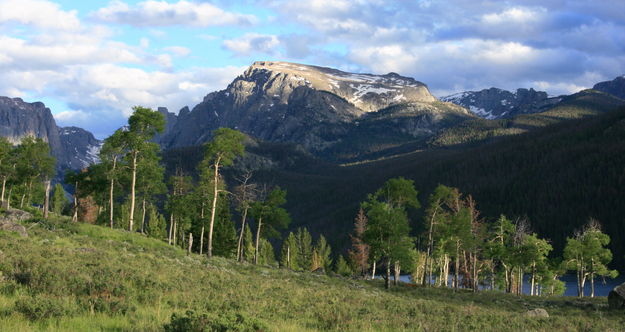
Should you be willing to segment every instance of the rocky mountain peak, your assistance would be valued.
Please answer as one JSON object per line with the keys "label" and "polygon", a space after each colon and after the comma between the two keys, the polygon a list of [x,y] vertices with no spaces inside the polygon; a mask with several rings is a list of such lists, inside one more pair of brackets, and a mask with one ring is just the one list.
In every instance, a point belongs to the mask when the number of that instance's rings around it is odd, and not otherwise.
{"label": "rocky mountain peak", "polygon": [[607,93],[608,93],[622,99],[625,99],[625,75],[618,77],[611,81],[607,81],[598,83],[593,87],[593,89]]}
{"label": "rocky mountain peak", "polygon": [[289,95],[296,87],[303,86],[317,90],[330,92],[346,100],[360,110],[359,115],[370,112],[374,112],[394,104],[408,102],[432,102],[437,100],[431,94],[426,85],[412,78],[402,76],[396,73],[389,73],[385,75],[361,74],[350,73],[330,68],[285,62],[256,61],[230,87],[237,89],[241,89],[249,93],[254,89],[263,89],[269,97],[279,97],[279,101],[283,103],[288,102]]}
{"label": "rocky mountain peak", "polygon": [[537,91],[532,88],[528,89],[520,88],[513,92],[492,87],[478,91],[467,91],[447,96],[441,98],[442,101],[450,102],[468,109],[473,113],[483,118],[490,119],[509,118],[519,114],[540,112],[560,101],[560,98],[550,98],[545,91]]}

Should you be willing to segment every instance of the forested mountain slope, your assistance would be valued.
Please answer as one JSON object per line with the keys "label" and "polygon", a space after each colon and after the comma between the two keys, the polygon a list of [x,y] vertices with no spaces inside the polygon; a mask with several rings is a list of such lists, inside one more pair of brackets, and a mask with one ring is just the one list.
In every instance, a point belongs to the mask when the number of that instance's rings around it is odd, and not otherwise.
{"label": "forested mountain slope", "polygon": [[[458,187],[462,193],[473,195],[484,218],[490,221],[503,212],[510,217],[528,217],[534,231],[553,242],[557,252],[562,248],[565,239],[592,217],[602,221],[605,230],[612,238],[611,249],[615,252],[625,252],[624,233],[625,205],[620,203],[625,194],[625,108],[597,116],[568,120],[518,135],[503,137],[479,144],[454,146],[410,153],[397,157],[345,166],[339,166],[320,161],[285,145],[277,146],[261,144],[251,149],[253,153],[278,162],[273,166],[256,169],[254,180],[282,186],[288,190],[287,208],[293,216],[292,228],[304,225],[327,235],[335,245],[345,248],[349,241],[349,234],[360,202],[366,199],[366,194],[375,190],[389,178],[403,176],[414,180],[423,204],[436,185],[441,184]],[[183,150],[173,150],[164,156],[171,169],[176,165],[183,165],[190,173],[194,172],[193,158],[201,148],[190,148]],[[420,230],[422,224],[419,214],[412,217],[414,229]],[[617,266],[623,266],[624,260],[617,255],[615,261]],[[232,170],[229,174],[237,174],[238,170]]]}

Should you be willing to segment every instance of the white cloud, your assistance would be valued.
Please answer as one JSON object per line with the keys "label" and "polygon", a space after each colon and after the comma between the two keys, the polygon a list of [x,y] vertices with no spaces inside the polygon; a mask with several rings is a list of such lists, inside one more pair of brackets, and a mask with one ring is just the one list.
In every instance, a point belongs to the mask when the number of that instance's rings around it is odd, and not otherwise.
{"label": "white cloud", "polygon": [[92,17],[102,22],[117,23],[125,24],[142,27],[150,26],[155,27],[163,26],[182,25],[201,27],[231,25],[249,25],[254,23],[258,20],[252,15],[239,14],[225,11],[209,3],[199,3],[182,0],[174,3],[163,1],[150,0],[139,2],[136,6],[132,7],[126,3],[118,0],[114,0],[106,7],[100,9],[92,13]]}
{"label": "white cloud", "polygon": [[0,0],[0,23],[15,22],[27,25],[32,25],[43,28],[55,30],[76,30],[80,28],[80,22],[76,15],[76,11],[64,11],[60,9],[59,5],[45,0]]}
{"label": "white cloud", "polygon": [[189,55],[190,53],[191,55],[191,50],[188,48],[180,46],[172,46],[164,48],[164,50],[176,56],[180,57],[184,57]]}
{"label": "white cloud", "polygon": [[249,55],[253,53],[258,53],[273,54],[277,53],[277,47],[279,46],[280,42],[277,36],[253,33],[247,33],[241,37],[224,41],[222,46],[238,55]]}

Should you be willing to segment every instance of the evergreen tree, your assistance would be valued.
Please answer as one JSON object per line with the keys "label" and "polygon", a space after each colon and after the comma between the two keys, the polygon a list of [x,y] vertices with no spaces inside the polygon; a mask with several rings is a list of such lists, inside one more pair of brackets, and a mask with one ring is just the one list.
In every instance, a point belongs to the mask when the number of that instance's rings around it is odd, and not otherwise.
{"label": "evergreen tree", "polygon": [[335,265],[335,272],[340,275],[347,277],[351,276],[353,273],[353,271],[350,266],[344,258],[343,255],[339,255],[339,257]]}
{"label": "evergreen tree", "polygon": [[[287,227],[290,222],[290,217],[287,211],[284,208],[280,207],[286,203],[286,191],[276,187],[268,193],[265,199],[253,203],[251,212],[256,222],[256,251],[258,256],[259,250],[260,239],[263,234],[267,238],[279,236],[277,229],[282,229]],[[258,263],[258,257],[255,256],[255,263]]]}
{"label": "evergreen tree", "polygon": [[58,215],[60,215],[68,203],[68,201],[65,195],[65,191],[60,183],[57,183],[54,188],[53,199],[53,212]]}
{"label": "evergreen tree", "polygon": [[223,197],[219,199],[217,215],[214,227],[213,250],[213,254],[215,255],[229,258],[236,257],[237,239],[235,227],[231,219],[229,198],[225,193],[220,193]]}
{"label": "evergreen tree", "polygon": [[247,227],[245,231],[244,241],[243,246],[243,260],[249,262],[253,262],[255,253],[255,247],[252,233],[250,227]]}
{"label": "evergreen tree", "polygon": [[306,271],[310,271],[312,266],[312,255],[313,251],[312,242],[312,237],[308,231],[305,227],[303,228],[298,228],[295,235],[297,246],[297,255],[296,260],[298,265],[300,269]]}
{"label": "evergreen tree", "polygon": [[354,223],[354,233],[350,235],[352,247],[348,252],[348,256],[352,266],[354,266],[356,271],[363,276],[365,276],[369,267],[369,247],[363,240],[363,235],[367,226],[367,218],[363,209],[360,208]]}
{"label": "evergreen tree", "polygon": [[298,249],[296,236],[291,232],[289,232],[288,237],[284,240],[280,255],[280,266],[288,268],[292,270],[299,270],[298,255]]}
{"label": "evergreen tree", "polygon": [[316,258],[316,262],[313,263],[312,269],[315,270],[318,268],[322,268],[326,271],[330,271],[332,265],[331,252],[331,248],[328,244],[324,236],[320,235],[318,240],[313,250],[313,254]]}

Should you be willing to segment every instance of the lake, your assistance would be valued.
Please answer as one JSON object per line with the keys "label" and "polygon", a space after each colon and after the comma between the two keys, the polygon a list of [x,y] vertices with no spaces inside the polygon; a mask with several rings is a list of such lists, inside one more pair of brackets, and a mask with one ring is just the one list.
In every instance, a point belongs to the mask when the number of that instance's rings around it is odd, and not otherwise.
{"label": "lake", "polygon": [[[595,296],[607,296],[613,288],[625,282],[625,277],[621,276],[616,278],[605,278],[605,284],[602,278],[595,278]],[[577,286],[576,275],[572,274],[568,274],[560,277],[560,280],[565,282],[565,289],[564,296],[577,296]],[[530,275],[526,275],[525,278],[523,293],[529,295],[530,293]],[[410,275],[401,275],[399,279],[403,282],[410,283],[411,281]],[[585,285],[585,295],[589,297],[591,286],[588,280]],[[379,275],[375,278],[382,278]]]}

